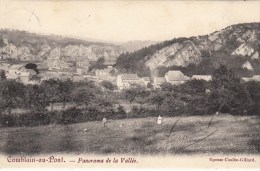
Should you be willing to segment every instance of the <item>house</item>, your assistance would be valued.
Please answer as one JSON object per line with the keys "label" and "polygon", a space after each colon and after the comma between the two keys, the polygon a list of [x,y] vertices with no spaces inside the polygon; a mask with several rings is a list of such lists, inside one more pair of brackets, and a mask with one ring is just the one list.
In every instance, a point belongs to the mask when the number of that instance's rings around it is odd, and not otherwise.
{"label": "house", "polygon": [[95,74],[96,76],[101,75],[110,75],[110,73],[113,69],[113,67],[109,66],[107,68],[100,70],[99,69],[95,70]]}
{"label": "house", "polygon": [[16,65],[11,65],[9,68],[7,73],[6,74],[7,79],[16,79],[21,75],[19,74],[23,71],[21,70],[26,68],[24,68],[24,64],[14,64]]}
{"label": "house", "polygon": [[260,81],[260,75],[254,75],[251,79],[251,80],[256,81]]}
{"label": "house", "polygon": [[165,75],[166,82],[168,82],[175,85],[181,84],[189,80],[190,78],[184,75],[181,71],[177,70],[172,70],[168,71]]}
{"label": "house", "polygon": [[210,75],[194,75],[190,78],[193,80],[200,80],[211,81],[212,80],[212,76]]}
{"label": "house", "polygon": [[246,77],[242,77],[242,80],[246,82],[249,81],[260,81],[260,75],[254,75],[254,76],[250,78]]}
{"label": "house", "polygon": [[246,82],[250,81],[251,78],[243,77],[241,79]]}
{"label": "house", "polygon": [[63,68],[68,68],[70,66],[69,63],[63,61],[58,59],[54,59],[56,60],[48,60],[48,63],[47,63],[49,70],[54,70],[55,69],[59,70]]}
{"label": "house", "polygon": [[18,64],[16,65],[12,65],[9,69],[9,71],[7,75],[6,73],[7,79],[14,79],[21,82],[25,84],[31,84],[32,82],[32,77],[37,75],[37,73],[32,69],[26,69],[23,64]]}
{"label": "house", "polygon": [[122,75],[118,75],[116,79],[116,84],[120,90],[128,88],[132,87],[130,86],[136,84],[143,85],[144,85],[144,84],[143,80],[138,77],[137,74],[120,74]]}
{"label": "house", "polygon": [[153,84],[154,88],[159,89],[161,88],[161,84],[166,83],[167,82],[165,78],[166,77],[154,77],[153,80]]}
{"label": "house", "polygon": [[69,72],[70,71],[66,72],[62,71],[63,72],[58,71],[59,76],[60,74],[60,79],[63,80],[67,80],[68,79],[73,80],[73,73]]}
{"label": "house", "polygon": [[37,69],[40,70],[48,70],[49,69],[47,64],[45,63],[37,63]]}
{"label": "house", "polygon": [[101,83],[103,81],[108,81],[114,83],[116,83],[116,77],[111,76],[107,75],[98,75],[97,78],[97,83]]}
{"label": "house", "polygon": [[11,66],[10,67],[8,73],[8,74],[12,75],[16,75],[16,74],[20,73],[20,71],[24,66],[24,64],[16,64]]}

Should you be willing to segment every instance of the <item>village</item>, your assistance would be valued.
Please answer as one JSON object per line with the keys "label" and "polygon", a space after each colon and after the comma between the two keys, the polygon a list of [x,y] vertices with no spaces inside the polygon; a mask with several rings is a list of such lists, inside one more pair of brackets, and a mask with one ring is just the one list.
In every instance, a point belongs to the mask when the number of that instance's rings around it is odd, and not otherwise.
{"label": "village", "polygon": [[[38,64],[38,71],[31,69],[27,69],[25,63],[21,64],[11,64],[7,62],[0,62],[0,70],[4,71],[7,79],[12,79],[21,82],[25,84],[40,84],[43,80],[54,79],[59,79],[64,80],[69,79],[74,82],[85,81],[83,80],[93,81],[97,86],[103,81],[107,81],[117,86],[118,90],[121,90],[129,88],[133,85],[138,85],[143,86],[147,88],[149,85],[156,89],[160,89],[161,84],[165,83],[169,83],[173,85],[178,85],[184,83],[189,80],[199,80],[212,81],[212,75],[194,75],[191,77],[184,75],[181,71],[177,70],[170,70],[166,73],[164,77],[159,77],[155,76],[151,77],[140,77],[136,74],[117,74],[116,68],[110,65],[103,69],[97,69],[93,72],[87,72],[87,69],[83,67],[77,67],[74,72],[68,71],[64,71],[64,69],[69,69],[70,66],[64,62],[55,60],[49,66],[39,63]],[[250,78],[244,77],[241,79],[246,82],[249,81],[260,81],[260,75],[255,75]]]}

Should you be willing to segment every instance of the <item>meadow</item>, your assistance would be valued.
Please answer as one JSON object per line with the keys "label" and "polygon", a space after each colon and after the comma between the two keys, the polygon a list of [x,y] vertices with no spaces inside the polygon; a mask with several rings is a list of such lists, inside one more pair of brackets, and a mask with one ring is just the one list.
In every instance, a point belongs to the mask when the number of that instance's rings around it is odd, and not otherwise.
{"label": "meadow", "polygon": [[187,116],[163,117],[162,125],[156,124],[157,118],[153,117],[116,120],[108,120],[107,127],[103,126],[101,121],[95,121],[65,125],[52,125],[33,127],[22,127],[0,128],[0,153],[7,154],[36,154],[63,153],[86,154],[143,154],[147,155],[168,154],[176,155],[189,154],[259,154],[260,150],[260,118],[257,116],[244,116],[222,115],[215,116],[207,115],[205,116]]}

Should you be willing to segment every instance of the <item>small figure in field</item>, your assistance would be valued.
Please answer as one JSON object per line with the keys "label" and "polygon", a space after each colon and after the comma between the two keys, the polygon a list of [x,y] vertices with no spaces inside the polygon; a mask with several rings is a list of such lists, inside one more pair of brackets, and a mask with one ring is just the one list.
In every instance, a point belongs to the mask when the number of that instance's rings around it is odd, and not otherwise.
{"label": "small figure in field", "polygon": [[157,121],[157,124],[160,124],[158,125],[162,124],[162,118],[159,114]]}
{"label": "small figure in field", "polygon": [[219,113],[218,110],[215,114],[216,116],[220,114]]}
{"label": "small figure in field", "polygon": [[103,126],[106,127],[107,127],[106,123],[107,125],[107,118],[104,117],[102,120]]}
{"label": "small figure in field", "polygon": [[83,131],[86,132],[89,130],[86,128],[84,128]]}

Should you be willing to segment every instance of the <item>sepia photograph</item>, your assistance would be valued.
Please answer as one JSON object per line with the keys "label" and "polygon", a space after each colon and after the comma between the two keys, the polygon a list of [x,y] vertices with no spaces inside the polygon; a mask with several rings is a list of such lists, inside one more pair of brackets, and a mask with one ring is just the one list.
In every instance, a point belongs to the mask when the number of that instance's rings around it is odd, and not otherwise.
{"label": "sepia photograph", "polygon": [[260,1],[133,1],[125,0],[119,1],[43,0],[0,0],[0,163],[0,168],[43,167],[76,168],[219,168],[260,168],[260,9]]}

